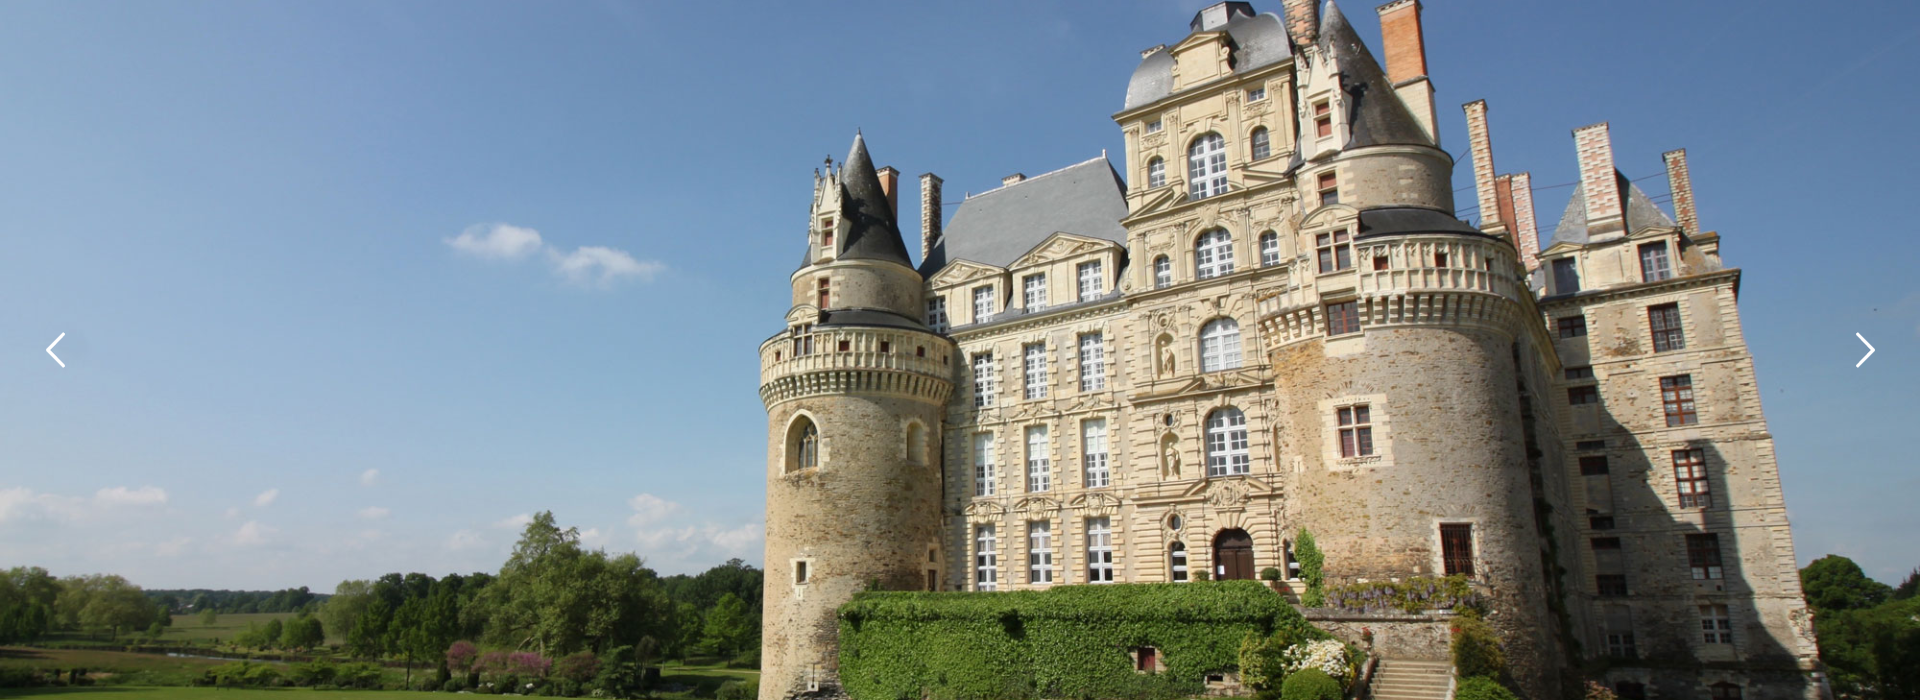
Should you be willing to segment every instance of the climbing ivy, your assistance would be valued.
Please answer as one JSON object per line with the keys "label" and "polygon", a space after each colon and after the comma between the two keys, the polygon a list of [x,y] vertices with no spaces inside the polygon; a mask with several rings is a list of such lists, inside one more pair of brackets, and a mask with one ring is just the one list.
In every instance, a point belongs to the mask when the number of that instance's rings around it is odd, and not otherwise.
{"label": "climbing ivy", "polygon": [[[1266,587],[1252,580],[1208,583],[1063,586],[1048,590],[985,593],[867,592],[840,608],[840,682],[854,700],[895,700],[1045,697],[1063,699],[1184,697],[1200,693],[1204,674],[1236,669],[1241,641],[1250,634],[1265,636],[1281,631],[1301,640],[1329,638]],[[1154,647],[1166,672],[1151,676],[1135,673],[1132,652],[1137,647]]]}
{"label": "climbing ivy", "polygon": [[1309,531],[1303,528],[1299,531],[1294,543],[1295,558],[1300,562],[1301,576],[1306,585],[1306,591],[1301,597],[1302,605],[1310,608],[1321,607],[1325,604],[1324,575],[1323,570],[1324,556]]}

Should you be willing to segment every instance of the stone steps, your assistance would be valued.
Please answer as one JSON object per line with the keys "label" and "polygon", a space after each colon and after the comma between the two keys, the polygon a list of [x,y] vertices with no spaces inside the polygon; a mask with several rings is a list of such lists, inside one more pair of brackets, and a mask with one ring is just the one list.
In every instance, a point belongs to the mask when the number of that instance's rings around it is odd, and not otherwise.
{"label": "stone steps", "polygon": [[1381,660],[1375,670],[1369,689],[1371,696],[1376,700],[1450,700],[1452,665],[1446,661],[1402,660]]}

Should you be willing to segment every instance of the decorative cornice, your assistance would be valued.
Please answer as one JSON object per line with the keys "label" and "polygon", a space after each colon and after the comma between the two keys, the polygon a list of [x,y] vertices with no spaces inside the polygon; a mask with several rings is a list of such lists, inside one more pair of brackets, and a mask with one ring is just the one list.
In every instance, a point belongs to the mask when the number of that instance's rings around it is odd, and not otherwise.
{"label": "decorative cornice", "polygon": [[1643,296],[1665,293],[1698,287],[1711,286],[1724,280],[1729,281],[1737,287],[1741,272],[1741,268],[1728,268],[1722,270],[1678,277],[1655,282],[1646,282],[1595,290],[1582,290],[1571,295],[1551,296],[1540,298],[1537,303],[1544,310],[1550,307],[1583,306],[1591,302],[1608,301],[1624,297]]}

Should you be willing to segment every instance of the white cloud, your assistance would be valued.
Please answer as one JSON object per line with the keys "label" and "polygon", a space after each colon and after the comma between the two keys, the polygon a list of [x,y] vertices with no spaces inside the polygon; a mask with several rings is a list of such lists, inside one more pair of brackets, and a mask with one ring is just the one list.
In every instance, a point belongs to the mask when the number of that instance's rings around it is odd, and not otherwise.
{"label": "white cloud", "polygon": [[644,546],[655,549],[666,549],[668,554],[686,555],[703,550],[717,550],[728,553],[746,553],[762,540],[765,527],[757,523],[749,523],[730,528],[714,525],[691,526],[651,530],[636,531],[636,540]]}
{"label": "white cloud", "polygon": [[644,282],[649,281],[665,268],[665,264],[652,260],[637,260],[625,251],[601,246],[580,246],[570,253],[562,253],[556,249],[549,249],[548,254],[556,274],[576,284],[586,285],[591,284],[607,287],[624,278],[632,277]]}
{"label": "white cloud", "polygon": [[20,520],[48,520],[69,522],[125,508],[164,504],[167,500],[166,492],[158,487],[146,486],[138,488],[114,487],[99,489],[91,499],[80,497],[38,492],[24,487],[0,488],[0,522]]}
{"label": "white cloud", "polygon": [[184,550],[186,546],[192,542],[192,538],[182,536],[158,544],[155,548],[155,554],[164,557],[174,557],[180,555]]}
{"label": "white cloud", "polygon": [[494,523],[493,526],[499,529],[522,529],[534,519],[530,514],[523,513],[518,515],[503,519]]}
{"label": "white cloud", "polygon": [[543,247],[542,237],[536,230],[502,223],[488,225],[478,224],[470,226],[456,237],[443,239],[444,243],[462,253],[488,259],[505,260],[520,259],[537,251]]}
{"label": "white cloud", "polygon": [[628,503],[635,512],[629,517],[628,524],[634,527],[642,527],[662,521],[670,517],[681,508],[677,502],[668,501],[647,493],[642,493],[630,499]]}
{"label": "white cloud", "polygon": [[388,516],[390,512],[389,508],[373,506],[361,509],[356,516],[360,518],[370,520],[382,519]]}
{"label": "white cloud", "polygon": [[596,549],[605,548],[611,538],[597,528],[589,528],[579,533],[579,541],[585,547],[591,549]]}
{"label": "white cloud", "polygon": [[95,493],[94,502],[98,505],[112,507],[110,506],[132,505],[130,506],[162,504],[169,498],[164,490],[153,486],[146,486],[136,489],[121,487],[103,488]]}
{"label": "white cloud", "polygon": [[380,473],[378,469],[367,469],[360,475],[359,480],[363,486],[372,486],[377,480]]}
{"label": "white cloud", "polygon": [[253,500],[255,507],[264,507],[270,504],[276,500],[280,491],[276,488],[271,488],[257,495]]}
{"label": "white cloud", "polygon": [[469,530],[461,530],[454,533],[447,542],[447,549],[451,551],[460,551],[484,547],[486,543],[479,534]]}
{"label": "white cloud", "polygon": [[229,507],[225,512],[225,517],[231,519],[239,517],[240,513],[240,509],[237,507]]}
{"label": "white cloud", "polygon": [[252,546],[264,544],[270,535],[277,531],[276,529],[262,524],[257,521],[248,521],[237,530],[233,537],[234,544],[242,546]]}

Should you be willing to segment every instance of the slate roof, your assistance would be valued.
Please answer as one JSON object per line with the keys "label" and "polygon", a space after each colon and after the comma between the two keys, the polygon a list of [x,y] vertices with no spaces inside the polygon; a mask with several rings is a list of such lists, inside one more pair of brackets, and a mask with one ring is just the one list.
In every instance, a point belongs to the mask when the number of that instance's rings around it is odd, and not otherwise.
{"label": "slate roof", "polygon": [[1344,149],[1381,145],[1435,145],[1406,106],[1397,96],[1378,63],[1335,4],[1327,2],[1319,30],[1319,47],[1323,54],[1331,57],[1340,72],[1342,90],[1347,94],[1346,105],[1350,137]]}
{"label": "slate roof", "polygon": [[[1290,41],[1281,18],[1273,13],[1264,13],[1256,15],[1234,15],[1224,27],[1236,48],[1234,73],[1244,73],[1288,59],[1292,54]],[[1172,94],[1172,77],[1173,59],[1169,50],[1162,49],[1142,59],[1129,81],[1123,111],[1155,102]],[[1199,26],[1197,18],[1193,26]]]}
{"label": "slate roof", "polygon": [[[1677,225],[1651,199],[1646,193],[1616,170],[1615,175],[1619,188],[1626,193],[1626,218],[1627,232],[1631,234],[1650,228],[1669,228]],[[1586,211],[1584,204],[1584,184],[1575,184],[1572,196],[1550,240],[1541,246],[1542,250],[1560,242],[1569,242],[1584,245],[1589,241]]]}
{"label": "slate roof", "polygon": [[1355,239],[1361,239],[1376,236],[1428,233],[1452,233],[1482,236],[1488,235],[1452,216],[1437,210],[1415,207],[1382,207],[1360,211],[1360,227]]}
{"label": "slate roof", "polygon": [[1125,246],[1127,233],[1119,221],[1129,214],[1121,178],[1103,156],[968,198],[959,207],[919,269],[923,276],[931,276],[953,261],[964,260],[997,267],[1007,267],[1058,231],[1111,241]]}
{"label": "slate roof", "polygon": [[857,134],[850,153],[839,174],[842,191],[841,215],[849,225],[844,248],[836,258],[842,260],[864,259],[896,262],[909,268],[913,267],[897,225],[893,208],[881,186],[874,166],[862,136]]}

